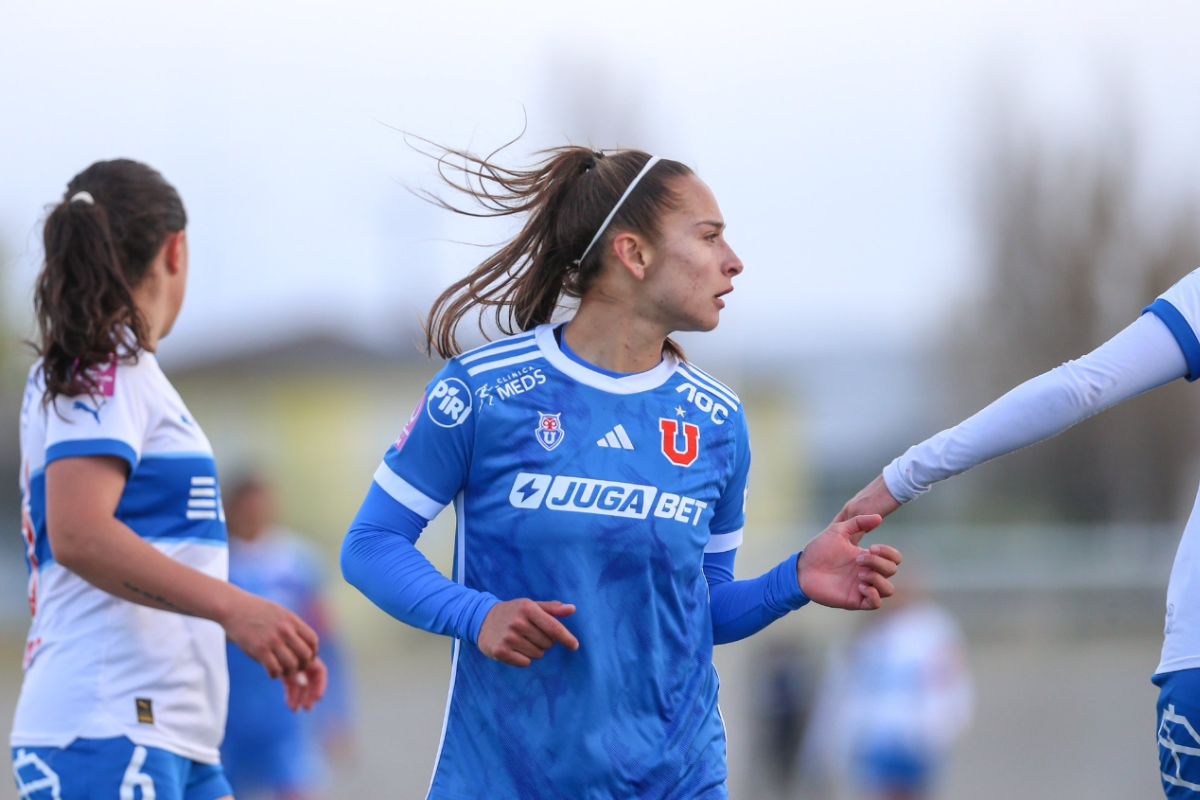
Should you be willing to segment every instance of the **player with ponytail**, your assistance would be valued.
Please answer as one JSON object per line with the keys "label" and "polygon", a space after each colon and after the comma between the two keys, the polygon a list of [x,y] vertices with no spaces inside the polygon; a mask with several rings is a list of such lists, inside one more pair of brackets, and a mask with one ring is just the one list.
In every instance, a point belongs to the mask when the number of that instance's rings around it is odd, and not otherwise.
{"label": "player with ponytail", "polygon": [[[454,638],[449,703],[429,797],[437,799],[639,798],[652,800],[726,798],[725,734],[718,707],[712,646],[746,637],[810,600],[839,608],[875,609],[887,595],[901,555],[888,546],[858,547],[880,518],[866,515],[833,526],[755,580],[733,580],[734,557],[741,542],[750,452],[744,410],[736,393],[685,359],[671,332],[714,329],[742,264],[724,238],[725,223],[711,191],[685,164],[634,150],[602,152],[564,146],[529,169],[514,169],[457,150],[442,154],[443,176],[480,207],[463,213],[523,218],[519,233],[436,299],[427,322],[427,346],[450,360],[432,382],[394,445],[388,449],[342,549],[346,578],[394,618]],[[441,575],[414,546],[427,521],[453,502],[458,525],[453,580]],[[490,308],[506,337],[461,354],[454,333],[465,315]]]}
{"label": "player with ponytail", "polygon": [[325,672],[312,629],[292,613],[227,583],[227,537],[212,447],[155,360],[158,344],[170,333],[183,303],[188,273],[187,216],[177,191],[155,170],[133,160],[97,161],[73,178],[44,223],[45,260],[35,288],[40,358],[30,371],[21,412],[21,475],[23,530],[33,619],[25,651],[25,675],[11,733],[13,772],[21,798],[151,798],[162,800],[211,800],[232,795],[218,763],[228,689],[224,650],[227,637],[283,681],[292,708],[310,708],[323,692]]}

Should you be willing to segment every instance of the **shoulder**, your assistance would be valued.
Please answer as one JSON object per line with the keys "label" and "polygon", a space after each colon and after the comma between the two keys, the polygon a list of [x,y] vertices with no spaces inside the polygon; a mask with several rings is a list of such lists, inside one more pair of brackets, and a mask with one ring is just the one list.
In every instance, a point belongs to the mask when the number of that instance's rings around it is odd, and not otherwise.
{"label": "shoulder", "polygon": [[716,415],[714,421],[721,416],[728,418],[744,418],[743,404],[737,393],[730,387],[690,361],[678,361],[676,368],[676,379],[680,382],[677,391],[686,394],[688,400],[703,412]]}
{"label": "shoulder", "polygon": [[535,330],[489,342],[459,355],[446,362],[429,383],[424,396],[414,412],[414,423],[423,406],[427,415],[438,427],[455,428],[468,422],[477,397],[482,403],[494,384],[501,379],[510,378],[512,373],[527,368],[543,355],[537,343]]}
{"label": "shoulder", "polygon": [[107,365],[93,367],[89,371],[97,386],[101,397],[112,398],[122,394],[139,393],[159,386],[167,381],[153,353],[143,351],[132,357],[115,359]]}
{"label": "shoulder", "polygon": [[545,358],[537,340],[538,333],[536,329],[492,341],[456,356],[448,362],[443,372],[466,381],[473,385],[479,385],[494,379],[499,374],[506,374],[510,371]]}

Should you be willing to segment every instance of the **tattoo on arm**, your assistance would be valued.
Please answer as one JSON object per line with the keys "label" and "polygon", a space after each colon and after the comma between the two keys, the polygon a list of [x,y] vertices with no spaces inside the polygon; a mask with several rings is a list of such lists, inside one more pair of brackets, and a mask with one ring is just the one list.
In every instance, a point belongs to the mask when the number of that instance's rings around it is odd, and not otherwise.
{"label": "tattoo on arm", "polygon": [[123,583],[127,589],[141,597],[162,608],[180,613],[187,613],[184,609],[161,596],[147,591],[127,581]]}

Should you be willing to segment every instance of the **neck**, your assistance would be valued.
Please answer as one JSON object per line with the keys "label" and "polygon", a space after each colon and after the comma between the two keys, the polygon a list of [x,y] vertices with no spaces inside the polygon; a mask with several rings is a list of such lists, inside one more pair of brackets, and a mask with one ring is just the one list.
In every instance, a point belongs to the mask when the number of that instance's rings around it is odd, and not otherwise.
{"label": "neck", "polygon": [[654,368],[661,361],[663,346],[668,332],[631,312],[629,308],[590,293],[581,301],[579,309],[564,331],[564,338],[568,347],[583,359],[606,370],[622,373],[640,373]]}
{"label": "neck", "polygon": [[145,337],[142,344],[145,349],[155,353],[165,322],[162,303],[156,301],[152,287],[146,285],[152,282],[147,280],[134,290],[133,295],[134,302],[145,323]]}

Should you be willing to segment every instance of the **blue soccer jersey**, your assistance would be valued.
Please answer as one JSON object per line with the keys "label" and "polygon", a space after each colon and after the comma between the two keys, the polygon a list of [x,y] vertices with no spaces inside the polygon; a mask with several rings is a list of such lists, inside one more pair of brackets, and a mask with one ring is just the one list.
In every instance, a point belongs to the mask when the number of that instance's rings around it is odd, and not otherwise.
{"label": "blue soccer jersey", "polygon": [[[732,551],[741,543],[750,450],[741,402],[732,391],[692,365],[668,355],[649,372],[619,377],[586,365],[564,349],[551,325],[530,332],[492,343],[451,360],[429,386],[403,433],[384,458],[359,520],[418,516],[420,525],[453,502],[457,519],[453,580],[473,592],[443,620],[434,613],[423,627],[455,636],[448,705],[430,798],[723,798],[726,774],[724,729],[717,706],[718,682],[712,663],[713,625],[704,555]],[[497,601],[524,597],[573,603],[578,611],[563,621],[582,644],[576,653],[558,645],[525,670],[492,661],[472,645],[487,612]],[[423,600],[399,609],[380,604],[401,618],[422,613],[419,605],[451,590],[431,584]],[[799,596],[794,557],[779,575],[791,570],[792,595]]]}

